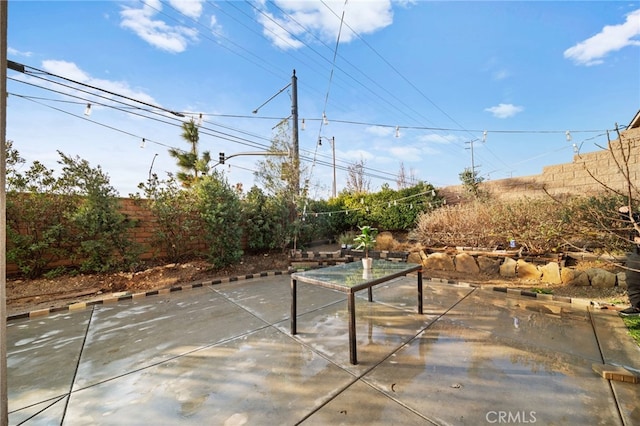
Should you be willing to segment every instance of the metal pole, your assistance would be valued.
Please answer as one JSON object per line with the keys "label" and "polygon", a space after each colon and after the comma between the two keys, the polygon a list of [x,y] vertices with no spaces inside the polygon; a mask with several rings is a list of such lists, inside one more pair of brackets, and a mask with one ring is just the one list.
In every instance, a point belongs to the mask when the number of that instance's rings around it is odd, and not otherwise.
{"label": "metal pole", "polygon": [[8,401],[7,378],[7,355],[6,336],[7,328],[6,289],[6,105],[7,89],[6,85],[7,77],[7,41],[8,1],[0,0],[0,126],[0,226],[0,328],[1,332],[0,343],[0,425],[4,426],[8,425]]}
{"label": "metal pole", "polygon": [[293,120],[292,133],[293,153],[294,171],[293,186],[296,198],[299,194],[300,190],[300,175],[299,152],[299,142],[298,119],[297,89],[297,78],[294,68],[293,72],[291,85],[292,87],[292,122]]}
{"label": "metal pole", "polygon": [[336,171],[335,150],[335,137],[332,137],[332,143],[331,141],[332,146],[333,162],[333,181],[332,192],[333,198],[336,198]]}
{"label": "metal pole", "polygon": [[471,149],[471,165],[472,177],[474,181],[474,185],[475,183],[475,171],[474,154],[473,145],[474,141],[472,139],[470,143]]}

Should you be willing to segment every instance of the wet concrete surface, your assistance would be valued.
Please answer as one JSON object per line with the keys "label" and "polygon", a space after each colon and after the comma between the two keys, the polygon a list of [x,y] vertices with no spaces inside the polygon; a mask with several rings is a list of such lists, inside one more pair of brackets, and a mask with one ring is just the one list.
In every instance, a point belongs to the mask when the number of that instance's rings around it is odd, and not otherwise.
{"label": "wet concrete surface", "polygon": [[424,316],[415,313],[415,275],[397,279],[374,288],[374,303],[367,302],[367,291],[359,292],[356,301],[358,365],[349,363],[347,302],[344,293],[298,283],[298,335],[290,336],[290,283],[287,274],[237,281],[168,294],[94,306],[74,312],[55,313],[44,317],[9,321],[7,326],[9,419],[11,425],[134,425],[139,424],[276,425],[382,425],[575,424],[640,425],[640,385],[606,380],[592,372],[592,363],[607,363],[640,369],[640,350],[615,312],[594,311],[588,306],[533,299],[519,295],[431,281],[424,281]]}

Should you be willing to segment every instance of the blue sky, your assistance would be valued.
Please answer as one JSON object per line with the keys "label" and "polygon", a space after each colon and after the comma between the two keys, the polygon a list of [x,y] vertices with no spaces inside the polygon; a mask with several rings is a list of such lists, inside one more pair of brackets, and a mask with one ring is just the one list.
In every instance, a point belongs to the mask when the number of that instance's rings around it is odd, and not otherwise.
{"label": "blue sky", "polygon": [[[332,184],[332,136],[335,140],[337,191],[344,189],[347,166],[364,160],[372,191],[387,183],[394,189],[401,164],[408,175],[439,187],[459,183],[459,173],[473,163],[479,175],[490,180],[541,173],[544,166],[573,161],[575,149],[585,153],[606,145],[606,131],[629,123],[640,107],[640,1],[431,2],[427,1],[294,1],[15,1],[9,1],[8,59],[27,66],[28,74],[8,70],[7,137],[30,163],[36,159],[55,169],[59,150],[101,166],[123,197],[136,190],[138,183],[146,181],[150,169],[162,176],[177,169],[168,147],[189,148],[180,137],[181,120],[202,117],[200,149],[230,155],[265,150],[270,144],[274,126],[291,115],[291,87],[272,97],[289,84],[295,68],[298,82],[300,152],[313,198],[329,198]],[[246,191],[255,183],[253,175],[259,156],[236,156],[220,167],[232,185],[241,182]],[[92,104],[90,117],[84,114],[87,102]],[[88,86],[64,82],[57,75]],[[183,112],[184,119],[165,111]],[[255,115],[251,112],[269,100]]]}

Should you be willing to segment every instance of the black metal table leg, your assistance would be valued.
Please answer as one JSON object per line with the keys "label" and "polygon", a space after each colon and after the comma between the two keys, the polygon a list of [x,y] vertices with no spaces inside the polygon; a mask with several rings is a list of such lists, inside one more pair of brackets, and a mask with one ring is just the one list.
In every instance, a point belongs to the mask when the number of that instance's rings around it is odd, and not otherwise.
{"label": "black metal table leg", "polygon": [[353,365],[357,364],[356,339],[356,331],[355,308],[355,293],[349,291],[348,296],[348,303],[349,325],[349,339],[350,361]]}
{"label": "black metal table leg", "polygon": [[418,279],[417,277],[418,285],[418,312],[419,314],[423,314],[423,288],[422,271],[418,269]]}
{"label": "black metal table leg", "polygon": [[297,334],[297,326],[296,322],[297,314],[297,282],[295,279],[291,279],[291,295],[292,299],[291,304],[291,331],[292,335]]}

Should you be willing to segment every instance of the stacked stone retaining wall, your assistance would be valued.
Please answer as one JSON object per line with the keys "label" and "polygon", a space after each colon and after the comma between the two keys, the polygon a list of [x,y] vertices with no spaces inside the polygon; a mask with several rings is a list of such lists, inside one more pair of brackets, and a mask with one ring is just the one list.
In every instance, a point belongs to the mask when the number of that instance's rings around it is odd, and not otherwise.
{"label": "stacked stone retaining wall", "polygon": [[456,272],[473,276],[481,275],[491,277],[517,278],[529,281],[550,284],[560,284],[584,286],[605,287],[626,286],[625,272],[614,273],[601,268],[592,268],[582,271],[567,267],[562,259],[540,262],[539,260],[520,258],[514,258],[514,253],[505,253],[504,256],[473,255],[463,252],[451,253],[437,252],[428,254],[422,251],[410,253],[407,258],[407,262],[423,264],[425,274],[430,270],[435,271]]}

